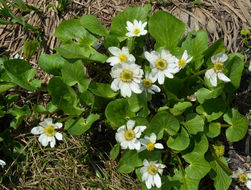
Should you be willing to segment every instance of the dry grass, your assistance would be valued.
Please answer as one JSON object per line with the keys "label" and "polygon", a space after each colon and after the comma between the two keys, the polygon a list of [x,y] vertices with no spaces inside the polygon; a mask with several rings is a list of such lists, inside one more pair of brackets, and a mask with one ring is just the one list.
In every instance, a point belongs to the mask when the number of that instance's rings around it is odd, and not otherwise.
{"label": "dry grass", "polygon": [[40,145],[37,140],[37,137],[31,136],[27,134],[19,136],[17,139],[22,141],[25,146],[23,154],[10,164],[7,160],[8,165],[4,171],[4,180],[2,185],[0,185],[0,189],[56,189],[60,190],[65,189],[105,189],[109,190],[128,189],[140,189],[139,182],[135,180],[132,176],[124,174],[120,174],[116,172],[117,168],[117,162],[109,160],[106,152],[104,152],[94,146],[90,145],[91,132],[79,137],[76,137],[64,135],[64,142],[58,143],[56,148],[45,148]]}

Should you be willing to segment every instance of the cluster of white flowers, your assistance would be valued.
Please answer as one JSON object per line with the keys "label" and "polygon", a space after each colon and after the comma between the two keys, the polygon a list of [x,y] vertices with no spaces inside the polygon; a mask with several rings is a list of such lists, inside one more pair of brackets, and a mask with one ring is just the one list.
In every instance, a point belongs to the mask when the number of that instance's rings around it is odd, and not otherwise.
{"label": "cluster of white flowers", "polygon": [[[112,66],[111,75],[114,80],[111,84],[111,88],[115,91],[120,90],[123,97],[130,97],[133,92],[139,94],[144,91],[148,93],[155,94],[155,92],[160,92],[160,88],[154,84],[157,80],[159,84],[163,84],[165,77],[172,78],[174,74],[180,71],[180,69],[184,68],[188,62],[192,61],[192,57],[189,57],[186,50],[185,50],[180,60],[174,56],[170,54],[169,50],[164,50],[160,53],[156,52],[157,51],[147,52],[144,53],[145,57],[149,62],[151,66],[151,73],[145,73],[144,80],[143,77],[144,73],[140,66],[135,63],[136,59],[129,51],[128,47],[122,47],[122,49],[115,47],[110,47],[108,49],[112,56],[108,58],[106,62],[108,62]],[[127,27],[128,33],[126,33],[126,36],[131,37],[136,37],[147,34],[147,30],[144,29],[147,24],[147,22],[142,23],[142,21],[133,20],[135,21],[132,23],[127,20]]]}
{"label": "cluster of white flowers", "polygon": [[[135,126],[135,121],[133,120],[128,120],[126,125],[122,125],[120,128],[119,127],[115,136],[116,140],[120,143],[122,149],[124,149],[137,150],[138,152],[146,150],[151,151],[155,149],[162,149],[165,147],[160,143],[156,143],[156,138],[157,140],[156,134],[152,133],[149,138],[149,136],[145,136],[144,138],[140,138],[141,134],[143,133],[146,128],[146,126]],[[158,164],[157,161],[151,161],[149,162],[145,159],[143,162],[143,166],[140,170],[140,171],[142,175],[142,180],[145,181],[147,187],[149,190],[152,186],[156,185],[157,187],[161,187],[161,179],[159,175],[160,174],[161,175],[164,167],[166,166],[162,164]]]}
{"label": "cluster of white flowers", "polygon": [[[55,146],[56,142],[56,140],[63,140],[63,135],[55,130],[63,127],[62,123],[53,123],[51,118],[48,118],[44,121],[39,123],[39,126],[32,128],[31,133],[35,135],[40,135],[38,139],[41,144],[45,147],[50,143],[50,147],[52,148]],[[55,136],[56,138],[55,140]]]}
{"label": "cluster of white flowers", "polygon": [[235,178],[239,180],[240,182],[245,184],[247,188],[251,190],[251,171],[247,171],[243,169],[239,168],[237,169],[239,170],[234,171],[232,175],[229,177],[234,178]]}

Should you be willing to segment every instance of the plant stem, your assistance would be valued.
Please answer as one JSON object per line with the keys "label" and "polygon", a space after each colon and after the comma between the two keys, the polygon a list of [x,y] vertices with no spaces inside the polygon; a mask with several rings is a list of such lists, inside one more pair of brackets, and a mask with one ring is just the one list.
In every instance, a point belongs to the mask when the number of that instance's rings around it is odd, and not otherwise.
{"label": "plant stem", "polygon": [[221,127],[226,127],[226,128],[231,126],[232,125],[225,124],[221,124]]}
{"label": "plant stem", "polygon": [[199,76],[200,75],[204,74],[207,70],[208,69],[203,69],[205,70],[202,70],[194,74],[187,79],[192,79]]}
{"label": "plant stem", "polygon": [[185,171],[180,158],[176,153],[175,155],[178,161],[178,166],[181,172],[182,177],[184,182],[185,189],[187,189],[187,186],[185,180]]}
{"label": "plant stem", "polygon": [[212,155],[215,160],[220,166],[220,167],[230,175],[233,173],[231,169],[222,162],[215,153],[213,148],[210,146],[209,147],[210,151]]}

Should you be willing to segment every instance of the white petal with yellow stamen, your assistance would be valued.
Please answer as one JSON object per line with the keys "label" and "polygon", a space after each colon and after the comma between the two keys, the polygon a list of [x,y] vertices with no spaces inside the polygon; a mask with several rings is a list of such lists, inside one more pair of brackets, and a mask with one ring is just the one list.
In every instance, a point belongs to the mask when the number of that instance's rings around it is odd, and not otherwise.
{"label": "white petal with yellow stamen", "polygon": [[143,166],[140,170],[140,171],[142,175],[142,181],[145,181],[145,183],[148,189],[150,189],[155,186],[158,188],[160,188],[162,184],[161,183],[161,179],[160,174],[161,176],[163,172],[163,168],[167,167],[163,164],[158,164],[157,161],[152,161],[148,162],[145,158],[143,161]]}
{"label": "white petal with yellow stamen", "polygon": [[117,131],[116,135],[115,136],[116,141],[120,143],[122,149],[139,150],[141,146],[141,142],[137,139],[140,138],[141,134],[146,128],[146,126],[136,126],[135,128],[135,121],[133,120],[128,120],[126,125],[121,126]]}
{"label": "white petal with yellow stamen", "polygon": [[141,93],[142,91],[141,87],[140,89],[140,83],[143,75],[143,71],[139,66],[134,63],[130,62],[126,62],[122,64],[118,64],[113,67],[112,66],[111,75],[113,79],[114,79],[111,84],[111,88],[115,91],[116,91],[120,90],[123,97],[130,97],[132,93],[133,92],[137,94]]}
{"label": "white petal with yellow stamen", "polygon": [[147,92],[151,94],[155,94],[155,92],[159,92],[161,91],[159,87],[153,83],[156,82],[156,78],[154,78],[151,74],[147,73],[145,73],[145,77],[142,81],[141,86],[140,84],[141,89],[146,91]]}
{"label": "white petal with yellow stamen", "polygon": [[214,65],[214,67],[206,71],[205,76],[209,80],[212,85],[213,86],[217,86],[217,77],[221,80],[225,82],[230,82],[231,80],[223,73],[224,69],[224,63],[228,58],[229,57],[225,54],[220,53],[211,57],[211,60]]}
{"label": "white petal with yellow stamen", "polygon": [[144,29],[147,24],[147,22],[142,23],[142,21],[140,21],[134,20],[133,23],[129,21],[126,22],[127,25],[126,28],[128,31],[126,34],[126,36],[131,37],[135,37],[135,36],[137,37],[143,35],[145,35],[147,32],[148,31]]}
{"label": "white petal with yellow stamen", "polygon": [[147,149],[149,151],[151,151],[155,149],[164,149],[164,146],[160,143],[156,143],[156,140],[157,138],[155,133],[151,133],[150,137],[148,136],[146,136],[142,139],[140,139],[141,144],[143,145],[139,151],[140,152]]}
{"label": "white petal with yellow stamen", "polygon": [[176,59],[178,65],[180,69],[184,68],[187,64],[188,63],[193,59],[193,57],[189,57],[187,51],[188,50],[185,50],[181,58],[182,59]]}
{"label": "white petal with yellow stamen", "polygon": [[106,61],[106,62],[110,63],[111,66],[113,66],[117,64],[119,64],[126,61],[133,62],[135,62],[135,57],[131,54],[129,53],[129,49],[126,47],[122,47],[124,48],[120,49],[116,47],[109,47],[108,49],[113,56],[109,57]]}
{"label": "white petal with yellow stamen", "polygon": [[244,169],[238,168],[238,170],[234,171],[233,172],[231,176],[229,177],[234,178],[235,178],[239,180],[239,182],[243,183],[245,184],[247,188],[251,190],[251,171],[247,171]]}
{"label": "white petal with yellow stamen", "polygon": [[161,53],[155,52],[157,51],[152,51],[151,53],[147,52],[145,52],[145,56],[146,58],[150,63],[151,69],[152,69],[150,74],[152,75],[154,79],[158,80],[159,85],[160,84],[164,84],[165,77],[172,78],[173,78],[173,75],[179,71],[179,68],[177,64],[177,58],[171,55],[169,51],[167,50],[162,50]]}
{"label": "white petal with yellow stamen", "polygon": [[52,148],[54,147],[56,143],[56,139],[59,140],[63,140],[63,135],[55,130],[63,127],[62,123],[53,123],[51,118],[46,118],[45,121],[39,123],[39,126],[32,128],[31,133],[35,135],[40,135],[38,139],[41,144],[45,147],[50,143],[50,147]]}

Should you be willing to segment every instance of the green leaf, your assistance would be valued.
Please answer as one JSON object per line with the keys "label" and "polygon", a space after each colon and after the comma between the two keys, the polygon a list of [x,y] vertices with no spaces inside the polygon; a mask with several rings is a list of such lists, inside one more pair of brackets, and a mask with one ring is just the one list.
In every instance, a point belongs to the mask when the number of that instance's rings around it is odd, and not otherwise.
{"label": "green leaf", "polygon": [[203,104],[205,101],[206,100],[216,98],[220,95],[221,95],[223,90],[222,85],[221,87],[220,85],[210,90],[205,88],[202,88],[197,91],[196,94],[197,99],[199,103]]}
{"label": "green leaf", "polygon": [[188,152],[184,153],[182,157],[183,157],[185,161],[189,163],[190,165],[185,168],[185,182],[188,190],[197,189],[198,189],[198,185],[201,179],[209,172],[210,168],[210,167],[209,163],[205,160],[204,155],[208,148],[208,142],[206,136],[203,134],[199,134],[191,138],[191,142],[195,145]]}
{"label": "green leaf", "polygon": [[182,127],[181,126],[181,131],[175,136],[174,137],[172,136],[169,137],[167,142],[167,146],[171,148],[172,149],[179,151],[184,150],[189,146],[190,140],[189,136],[186,130]]}
{"label": "green leaf", "polygon": [[209,127],[208,125],[205,129],[205,133],[208,137],[213,138],[217,137],[220,133],[221,131],[221,124],[217,122],[218,123],[209,123]]}
{"label": "green leaf", "polygon": [[65,63],[65,59],[63,58],[58,54],[46,55],[48,54],[44,54],[39,57],[38,63],[41,68],[49,74],[52,74],[56,76],[60,76],[61,74],[61,69],[62,67]]}
{"label": "green leaf", "polygon": [[24,57],[28,60],[35,54],[39,46],[39,42],[37,41],[32,40],[30,41],[24,41],[23,49],[24,55]]}
{"label": "green leaf", "polygon": [[226,131],[226,135],[227,139],[231,142],[236,142],[242,139],[243,139],[247,132],[248,126],[248,122],[245,118],[245,117],[240,114],[237,109],[233,109],[229,111],[223,116],[224,121],[225,121],[230,125],[231,125]]}
{"label": "green leaf", "polygon": [[95,97],[94,96],[91,92],[87,91],[84,91],[80,96],[80,103],[85,106],[94,106]]}
{"label": "green leaf", "polygon": [[48,103],[46,108],[49,113],[53,113],[57,111],[58,107],[51,102]]}
{"label": "green leaf", "polygon": [[87,118],[85,122],[83,118],[84,117],[82,117],[75,119],[69,119],[65,124],[65,130],[66,130],[72,135],[77,136],[81,135],[87,131],[95,121],[99,119],[101,117],[97,114],[90,114]]}
{"label": "green leaf", "polygon": [[230,78],[231,82],[226,84],[226,87],[225,87],[228,92],[233,93],[238,87],[239,89],[242,73],[242,72],[244,68],[244,56],[240,54],[235,53],[231,54],[228,54],[229,58],[226,64],[225,65],[226,70],[230,71],[228,77]]}
{"label": "green leaf", "polygon": [[46,113],[47,110],[46,109],[43,105],[35,105],[31,108],[35,111],[41,113]]}
{"label": "green leaf", "polygon": [[66,85],[60,77],[53,77],[50,81],[48,87],[48,91],[49,93],[52,97],[52,103],[57,106],[65,112],[71,115],[79,115],[84,111],[82,108],[78,108],[77,106],[79,101],[77,95],[74,90],[70,87]]}
{"label": "green leaf", "polygon": [[151,130],[149,131],[154,133],[157,134],[158,134],[163,130],[164,130],[170,135],[176,135],[179,130],[180,126],[179,121],[173,116],[167,112],[165,111],[160,111],[162,112],[158,112],[152,119],[150,123],[150,128],[147,130]]}
{"label": "green leaf", "polygon": [[67,42],[77,40],[79,44],[81,42],[83,43],[84,41],[87,45],[88,43],[91,45],[97,43],[98,40],[86,30],[84,26],[81,25],[80,20],[81,19],[69,19],[71,20],[64,21],[57,27],[55,32],[55,36],[64,43],[69,43]]}
{"label": "green leaf", "polygon": [[110,152],[110,156],[112,160],[115,160],[119,154],[120,148],[120,144],[119,143],[115,145],[114,146]]}
{"label": "green leaf", "polygon": [[[214,186],[216,190],[228,190],[230,185],[232,181],[232,180],[228,174],[217,162],[217,161],[212,158],[211,157],[210,163],[211,169],[209,173],[210,178],[213,179],[214,183]],[[218,158],[221,162],[227,166],[227,162],[225,158],[223,157],[219,157],[221,158]]]}
{"label": "green leaf", "polygon": [[90,83],[90,79],[86,76],[85,71],[83,66],[82,61],[79,60],[74,63],[65,63],[62,67],[62,77],[64,81],[67,85],[72,86],[76,84],[78,85],[78,88],[80,92],[83,92],[88,89],[89,83]]}
{"label": "green leaf", "polygon": [[107,98],[111,98],[115,97],[118,93],[114,92],[111,88],[111,85],[106,83],[102,83],[92,82],[89,87],[89,90],[94,94],[101,97]]}
{"label": "green leaf", "polygon": [[147,98],[145,94],[146,93],[137,94],[133,93],[131,97],[127,98],[129,105],[129,109],[133,112],[139,112],[138,115],[139,116],[144,117],[149,116],[147,115],[151,112],[150,111],[147,104]]}
{"label": "green leaf", "polygon": [[174,105],[174,107],[170,109],[170,111],[173,115],[178,116],[176,115],[181,115],[186,109],[192,106],[192,103],[190,102],[178,102],[178,103]]}
{"label": "green leaf", "polygon": [[105,26],[104,27],[101,23],[95,16],[91,15],[84,15],[84,16],[80,18],[80,23],[88,30],[92,33],[100,36],[104,36],[108,35],[108,32]]}
{"label": "green leaf", "polygon": [[14,83],[6,82],[0,82],[0,94],[16,86]]}
{"label": "green leaf", "polygon": [[10,110],[9,108],[8,113],[16,117],[11,121],[10,126],[15,129],[17,129],[21,124],[25,118],[26,117],[30,115],[31,113],[31,112],[28,106],[26,105],[22,107],[20,107],[16,105],[14,105]]}
{"label": "green leaf", "polygon": [[182,44],[182,47],[183,49],[188,51],[188,55],[193,57],[193,62],[189,63],[190,67],[196,70],[200,69],[200,68],[203,63],[202,59],[203,57],[203,53],[208,47],[208,39],[207,32],[203,30],[198,30],[200,31],[193,31],[188,33],[187,36]]}
{"label": "green leaf", "polygon": [[120,127],[122,125],[126,123],[126,119],[128,119],[135,116],[135,114],[129,110],[129,105],[126,99],[116,99],[118,100],[111,101],[107,106],[105,110],[105,114],[107,119],[112,125],[116,127]]}
{"label": "green leaf", "polygon": [[185,124],[184,124],[187,129],[190,135],[191,134],[195,135],[199,132],[202,132],[204,129],[204,121],[201,116],[198,115],[194,113],[190,113],[186,116],[186,120]]}
{"label": "green leaf", "polygon": [[122,155],[120,161],[119,160],[118,172],[123,173],[128,173],[132,172],[135,168],[140,166],[142,165],[142,161],[139,157],[139,153],[138,155],[137,151],[133,150],[125,150]]}
{"label": "green leaf", "polygon": [[176,47],[181,37],[185,31],[185,24],[169,13],[162,11],[157,11],[149,20],[149,31],[150,33],[156,41],[158,47],[162,46],[166,48],[172,52]]}
{"label": "green leaf", "polygon": [[119,13],[118,15],[113,18],[110,30],[110,34],[113,36],[116,36],[117,38],[120,42],[126,39],[127,39],[126,34],[128,32],[126,28],[127,24],[125,23],[128,21],[132,22],[135,20],[142,21],[143,23],[148,20],[147,19],[147,18],[150,14],[151,9],[151,5],[149,4],[143,7],[139,6],[133,7],[134,8],[130,7],[126,8],[124,12]]}
{"label": "green leaf", "polygon": [[19,59],[14,59],[12,60],[6,61],[4,62],[4,66],[8,76],[10,77],[11,81],[15,83],[25,89],[30,90],[36,90],[38,86],[39,88],[41,84],[41,82],[40,81],[36,79],[32,81],[30,80],[35,76],[36,72],[36,69],[32,68],[25,60]]}
{"label": "green leaf", "polygon": [[98,39],[89,33],[81,24],[79,19],[70,19],[72,20],[68,20],[61,23],[56,30],[55,35],[57,37],[61,40],[63,44],[59,47],[55,47],[56,51],[64,57],[70,59],[80,59],[78,58],[84,59],[102,62],[102,63],[106,61],[107,60],[107,56],[96,51],[92,46],[98,42]]}
{"label": "green leaf", "polygon": [[217,98],[215,99],[211,99],[206,101],[202,104],[196,107],[196,112],[203,115],[207,118],[208,122],[210,122],[217,119],[221,117],[224,112],[226,108],[226,104],[224,102],[221,98]]}

